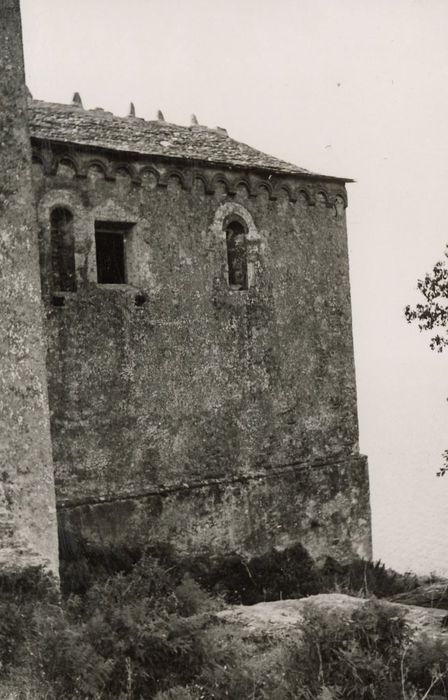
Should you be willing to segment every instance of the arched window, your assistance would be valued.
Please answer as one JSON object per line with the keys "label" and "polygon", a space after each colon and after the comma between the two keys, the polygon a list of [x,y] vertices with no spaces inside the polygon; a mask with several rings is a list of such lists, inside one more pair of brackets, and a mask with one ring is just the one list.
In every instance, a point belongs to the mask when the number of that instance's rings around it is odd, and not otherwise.
{"label": "arched window", "polygon": [[226,228],[226,238],[229,285],[234,288],[244,290],[248,288],[247,261],[247,233],[245,227],[238,221],[231,221]]}
{"label": "arched window", "polygon": [[54,209],[51,213],[51,247],[53,290],[59,292],[72,292],[76,291],[76,280],[73,225],[73,216],[69,210],[62,207]]}

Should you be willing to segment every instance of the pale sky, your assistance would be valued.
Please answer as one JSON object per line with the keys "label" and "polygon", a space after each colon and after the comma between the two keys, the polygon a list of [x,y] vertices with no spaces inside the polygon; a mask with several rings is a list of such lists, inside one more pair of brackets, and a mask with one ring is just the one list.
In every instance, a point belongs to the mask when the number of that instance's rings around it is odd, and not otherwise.
{"label": "pale sky", "polygon": [[78,90],[87,109],[99,106],[124,116],[132,99],[139,116],[152,119],[160,108],[168,121],[187,125],[193,111],[204,125],[225,127],[231,136],[268,153],[316,171],[357,179],[349,188],[348,222],[361,449],[369,457],[373,516],[374,556],[401,570],[448,572],[448,477],[436,478],[443,450],[448,448],[448,356],[431,353],[428,339],[404,321],[403,306],[416,300],[415,282],[442,257],[448,237],[446,210],[448,179],[448,0],[231,0],[22,0],[27,83],[35,98],[67,103]]}

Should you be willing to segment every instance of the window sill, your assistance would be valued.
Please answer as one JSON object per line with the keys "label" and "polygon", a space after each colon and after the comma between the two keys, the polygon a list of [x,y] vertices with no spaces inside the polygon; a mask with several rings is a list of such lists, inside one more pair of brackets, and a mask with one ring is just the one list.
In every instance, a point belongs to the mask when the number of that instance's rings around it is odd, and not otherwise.
{"label": "window sill", "polygon": [[236,292],[247,292],[248,290],[248,288],[237,285],[228,285],[228,287],[229,291]]}
{"label": "window sill", "polygon": [[113,293],[117,293],[120,295],[125,295],[132,298],[136,307],[140,308],[147,304],[148,299],[148,295],[139,288],[126,283],[122,284],[106,283],[95,283],[95,287],[99,290]]}

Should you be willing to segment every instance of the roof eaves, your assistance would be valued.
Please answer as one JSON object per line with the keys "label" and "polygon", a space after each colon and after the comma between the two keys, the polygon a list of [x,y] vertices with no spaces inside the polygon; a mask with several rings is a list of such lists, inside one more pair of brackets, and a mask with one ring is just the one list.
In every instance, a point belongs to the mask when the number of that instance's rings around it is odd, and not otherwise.
{"label": "roof eaves", "polygon": [[329,181],[347,183],[352,183],[357,182],[353,179],[344,177],[320,174],[309,171],[291,170],[260,165],[244,164],[216,160],[195,158],[157,153],[146,153],[135,150],[96,144],[81,143],[76,141],[62,139],[50,138],[43,136],[31,135],[31,143],[50,143],[62,146],[78,148],[84,150],[91,150],[99,152],[126,154],[140,159],[149,158],[159,159],[166,162],[182,162],[197,165],[204,167],[217,167],[229,170],[235,169],[243,171],[249,170],[266,173],[273,175],[293,177],[318,181]]}

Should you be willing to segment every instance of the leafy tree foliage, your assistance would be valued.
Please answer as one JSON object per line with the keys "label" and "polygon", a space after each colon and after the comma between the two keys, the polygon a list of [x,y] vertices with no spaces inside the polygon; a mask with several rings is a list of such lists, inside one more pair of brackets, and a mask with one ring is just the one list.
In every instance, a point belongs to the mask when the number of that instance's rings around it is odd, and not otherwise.
{"label": "leafy tree foliage", "polygon": [[415,307],[407,306],[405,310],[405,315],[408,322],[417,321],[420,330],[429,330],[436,333],[431,339],[430,344],[431,349],[441,352],[448,344],[448,267],[446,261],[439,261],[434,267],[432,272],[425,275],[424,279],[418,280],[417,288],[423,295],[425,299],[425,303],[418,303]]}
{"label": "leafy tree foliage", "polygon": [[[423,279],[418,280],[417,288],[422,294],[425,301],[414,306],[407,305],[405,309],[405,316],[408,323],[416,321],[420,330],[431,331],[433,334],[430,341],[430,347],[437,352],[442,352],[448,344],[448,262],[444,260],[436,263],[431,273],[427,273]],[[443,476],[448,470],[448,449],[443,454],[444,463],[436,476]],[[448,258],[448,251],[444,254]]]}

